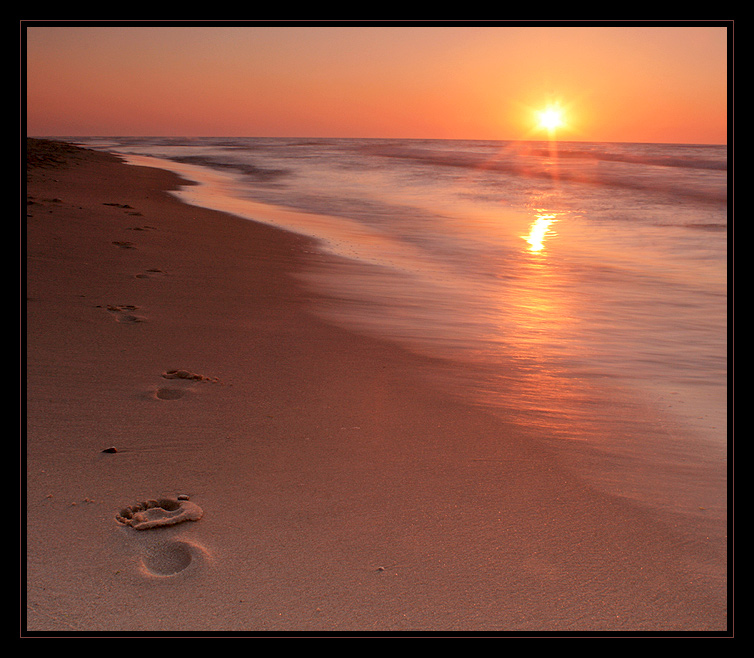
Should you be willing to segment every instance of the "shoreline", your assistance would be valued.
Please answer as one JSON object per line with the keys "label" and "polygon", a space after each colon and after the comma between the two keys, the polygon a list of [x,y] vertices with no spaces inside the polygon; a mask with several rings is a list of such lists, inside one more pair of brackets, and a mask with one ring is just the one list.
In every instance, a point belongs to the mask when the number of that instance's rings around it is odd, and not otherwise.
{"label": "shoreline", "polygon": [[[27,580],[26,632],[389,633],[536,633],[726,632],[726,542],[703,525],[671,525],[640,506],[599,492],[561,467],[554,456],[518,426],[449,396],[428,384],[437,362],[327,323],[307,310],[314,294],[297,284],[295,273],[314,248],[308,238],[220,212],[184,204],[169,193],[180,180],[168,171],[127,165],[105,152],[59,148],[58,162],[29,169],[27,219]],[[200,520],[139,532],[115,522],[117,511],[144,499],[185,494],[205,511]],[[170,378],[174,370],[184,370],[203,379]]]}

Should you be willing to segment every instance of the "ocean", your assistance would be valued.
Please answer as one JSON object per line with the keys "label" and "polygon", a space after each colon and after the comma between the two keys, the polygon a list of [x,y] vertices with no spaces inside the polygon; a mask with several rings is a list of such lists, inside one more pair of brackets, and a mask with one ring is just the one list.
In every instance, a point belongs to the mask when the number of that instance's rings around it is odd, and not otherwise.
{"label": "ocean", "polygon": [[[329,321],[397,343],[448,364],[437,384],[525,428],[530,435],[600,474],[594,481],[620,495],[679,511],[724,510],[728,444],[728,278],[727,147],[709,145],[380,139],[75,137],[67,141],[120,154],[129,162],[170,169],[197,183],[175,193],[186,202],[225,211],[315,238],[321,250],[340,258],[312,258],[300,281],[320,293],[321,304],[312,310]],[[603,456],[611,468],[595,466]]]}

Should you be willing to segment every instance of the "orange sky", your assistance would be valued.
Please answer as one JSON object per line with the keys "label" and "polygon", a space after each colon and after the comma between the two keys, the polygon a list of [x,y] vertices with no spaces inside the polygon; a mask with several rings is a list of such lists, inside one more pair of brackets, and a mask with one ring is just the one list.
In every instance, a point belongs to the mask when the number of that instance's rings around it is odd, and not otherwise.
{"label": "orange sky", "polygon": [[534,113],[555,101],[565,110],[565,125],[558,129],[557,138],[592,141],[727,143],[727,31],[725,27],[566,27],[444,26],[422,27],[259,27],[237,26],[109,27],[35,26],[26,26],[27,48],[27,134],[41,136],[108,135],[153,135],[464,138],[469,139],[547,139],[535,124]]}

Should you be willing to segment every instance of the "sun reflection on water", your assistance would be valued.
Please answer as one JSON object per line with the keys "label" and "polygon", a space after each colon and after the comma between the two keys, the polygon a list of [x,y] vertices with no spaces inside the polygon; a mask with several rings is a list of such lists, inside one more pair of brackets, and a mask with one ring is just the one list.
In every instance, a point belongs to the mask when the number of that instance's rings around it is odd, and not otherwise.
{"label": "sun reflection on water", "polygon": [[530,226],[529,232],[526,236],[522,236],[529,244],[529,251],[537,253],[543,250],[545,238],[551,231],[550,227],[557,219],[555,214],[538,214],[535,220]]}

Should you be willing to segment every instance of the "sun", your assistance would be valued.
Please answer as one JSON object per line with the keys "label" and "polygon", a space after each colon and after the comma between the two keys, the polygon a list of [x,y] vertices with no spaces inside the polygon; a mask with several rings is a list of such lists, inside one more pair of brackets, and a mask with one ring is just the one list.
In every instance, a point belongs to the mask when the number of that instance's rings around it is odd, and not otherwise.
{"label": "sun", "polygon": [[565,122],[563,112],[558,106],[551,106],[538,113],[539,127],[551,132],[564,125]]}

